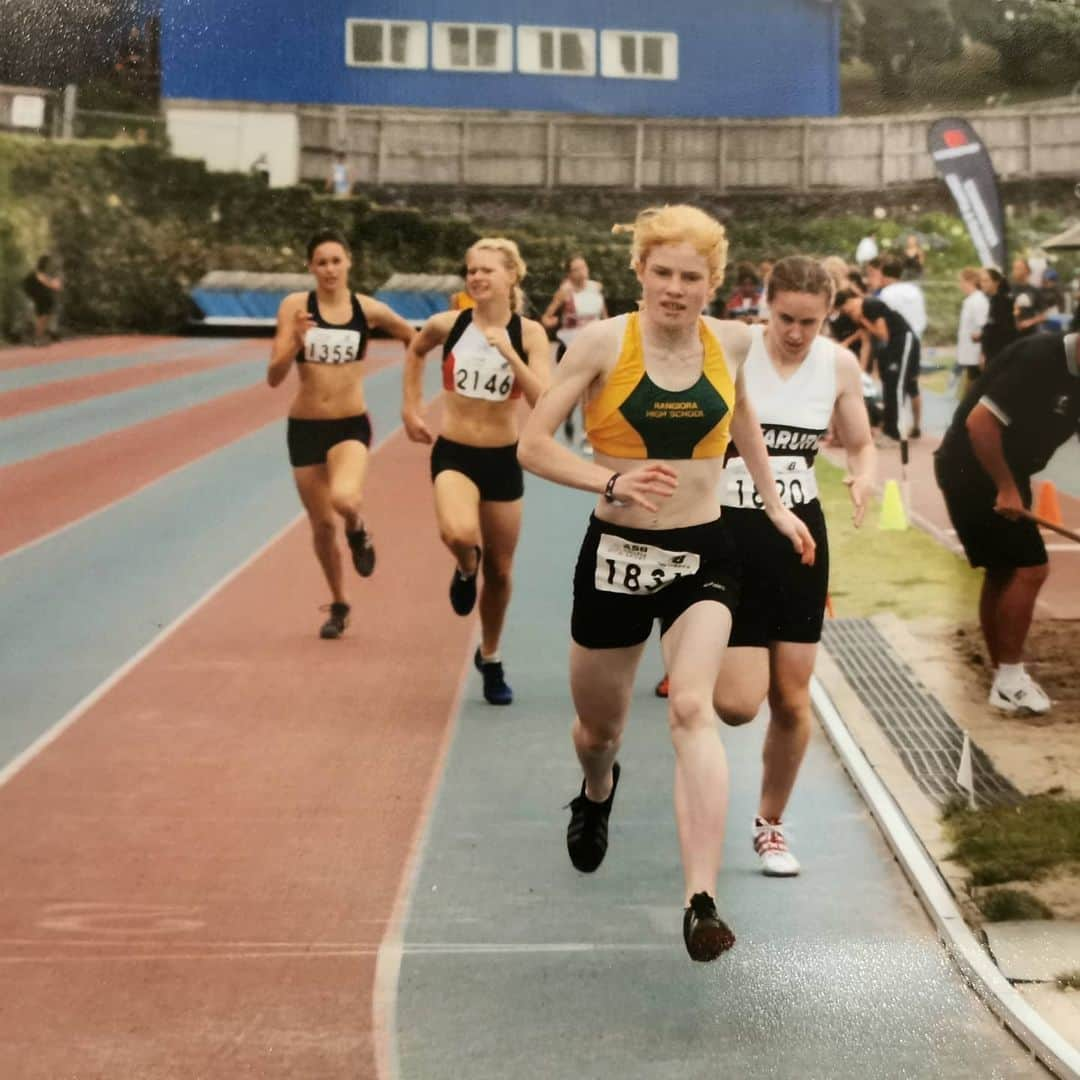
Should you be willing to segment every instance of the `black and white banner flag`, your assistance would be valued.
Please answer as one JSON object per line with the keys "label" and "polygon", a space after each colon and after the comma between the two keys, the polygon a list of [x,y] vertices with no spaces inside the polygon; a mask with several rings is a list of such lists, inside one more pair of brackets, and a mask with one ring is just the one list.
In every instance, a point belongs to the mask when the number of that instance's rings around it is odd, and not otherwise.
{"label": "black and white banner flag", "polygon": [[980,138],[967,121],[959,118],[945,118],[935,122],[928,131],[928,148],[937,168],[954,197],[983,266],[995,266],[1007,272],[1007,254],[1005,229],[996,176],[989,153]]}

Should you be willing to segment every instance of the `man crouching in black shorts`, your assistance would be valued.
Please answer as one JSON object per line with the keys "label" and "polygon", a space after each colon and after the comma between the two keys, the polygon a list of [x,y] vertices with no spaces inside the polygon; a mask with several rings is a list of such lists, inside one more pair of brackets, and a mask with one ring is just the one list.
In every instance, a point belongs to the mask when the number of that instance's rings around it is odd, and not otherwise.
{"label": "man crouching in black shorts", "polygon": [[995,673],[989,704],[1008,713],[1047,713],[1052,705],[1047,695],[1023,669],[1022,655],[1037,596],[1048,575],[1047,552],[1037,526],[1022,514],[1032,506],[1031,476],[1043,469],[1059,446],[1080,430],[1080,367],[1077,356],[1077,335],[1044,334],[1020,340],[999,353],[959,406],[935,458],[935,471],[950,517],[972,566],[986,569],[980,600],[980,625]]}

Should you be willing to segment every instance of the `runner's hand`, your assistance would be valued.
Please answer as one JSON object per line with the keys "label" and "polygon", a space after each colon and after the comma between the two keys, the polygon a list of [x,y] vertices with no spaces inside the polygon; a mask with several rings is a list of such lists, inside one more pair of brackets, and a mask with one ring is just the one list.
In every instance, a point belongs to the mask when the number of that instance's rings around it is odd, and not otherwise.
{"label": "runner's hand", "polygon": [[294,325],[293,329],[298,351],[304,348],[306,332],[310,329],[316,326],[314,318],[307,309],[301,309],[296,312],[294,320]]}
{"label": "runner's hand", "polygon": [[800,560],[803,565],[810,566],[814,565],[816,554],[816,544],[805,523],[787,508],[781,506],[776,510],[771,512],[767,510],[770,520],[780,533],[790,540],[794,549],[800,556]]}
{"label": "runner's hand", "polygon": [[485,338],[488,344],[498,350],[501,355],[508,360],[512,357],[517,358],[512,345],[508,332],[505,327],[491,327],[484,331]]}
{"label": "runner's hand", "polygon": [[435,440],[419,411],[403,410],[401,415],[407,436],[410,441],[431,445]]}
{"label": "runner's hand", "polygon": [[849,493],[853,508],[853,524],[858,528],[862,523],[867,505],[869,493],[869,484],[861,478],[852,476],[846,476],[843,481],[844,485],[848,487]]}
{"label": "runner's hand", "polygon": [[637,505],[655,514],[660,508],[650,497],[669,498],[674,492],[678,483],[678,474],[672,467],[662,464],[652,464],[621,474],[616,481],[612,493],[617,501]]}

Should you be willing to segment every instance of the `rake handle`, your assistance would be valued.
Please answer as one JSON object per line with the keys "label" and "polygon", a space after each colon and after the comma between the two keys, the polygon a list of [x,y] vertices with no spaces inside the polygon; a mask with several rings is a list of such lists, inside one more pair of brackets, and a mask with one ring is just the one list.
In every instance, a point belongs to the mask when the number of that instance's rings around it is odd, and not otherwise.
{"label": "rake handle", "polygon": [[1049,529],[1062,535],[1075,542],[1080,543],[1080,533],[1066,528],[1064,526],[1054,523],[1031,512],[1026,510],[1019,511],[1023,517],[1042,527]]}

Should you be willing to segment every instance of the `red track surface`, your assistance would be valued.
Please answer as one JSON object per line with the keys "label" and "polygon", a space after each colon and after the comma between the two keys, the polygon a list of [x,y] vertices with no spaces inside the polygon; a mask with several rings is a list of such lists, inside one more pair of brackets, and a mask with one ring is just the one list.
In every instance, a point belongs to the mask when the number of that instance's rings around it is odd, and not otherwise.
{"label": "red track surface", "polygon": [[248,342],[237,342],[212,352],[92,374],[0,393],[0,419],[75,403],[94,397],[117,393],[251,360],[264,351]]}
{"label": "red track surface", "polygon": [[[46,455],[0,468],[0,498],[5,506],[18,506],[18,512],[0,515],[0,556],[104,507],[171,472],[246,435],[286,414],[292,394],[288,384],[274,392],[260,384]],[[401,359],[401,346],[384,342],[373,343],[365,370],[370,375]],[[143,383],[152,381],[153,368],[148,365],[138,367]],[[251,359],[252,344],[244,341],[248,353],[234,359]],[[270,348],[267,341],[254,350]]]}
{"label": "red track surface", "polygon": [[[304,523],[297,524],[172,634],[0,789],[5,903],[0,908],[0,952],[11,975],[0,1022],[0,1074],[6,1079],[203,1077],[367,1078],[376,1075],[371,995],[377,948],[388,923],[470,646],[473,621],[454,617],[444,596],[451,563],[437,539],[426,475],[426,451],[397,434],[377,450],[369,480],[367,512],[380,555],[373,579],[353,582],[353,626],[339,642],[320,642],[315,634],[325,593]],[[206,453],[208,425],[178,429],[180,458]]]}
{"label": "red track surface", "polygon": [[125,336],[109,336],[97,338],[80,338],[42,347],[18,347],[0,350],[0,371],[4,371],[37,366],[104,355],[121,355],[176,341],[177,338],[144,336],[137,337]]}

